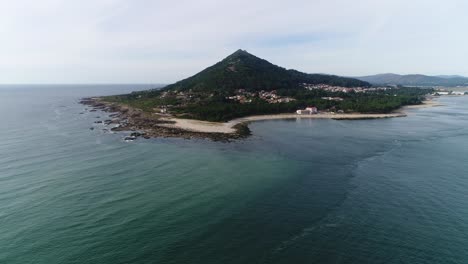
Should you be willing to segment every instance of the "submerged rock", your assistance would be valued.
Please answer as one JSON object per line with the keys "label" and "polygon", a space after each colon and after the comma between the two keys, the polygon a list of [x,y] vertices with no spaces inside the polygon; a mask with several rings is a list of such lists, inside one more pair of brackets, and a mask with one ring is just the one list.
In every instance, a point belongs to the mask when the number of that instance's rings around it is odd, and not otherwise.
{"label": "submerged rock", "polygon": [[128,136],[123,139],[126,141],[133,141],[138,138],[132,136]]}
{"label": "submerged rock", "polygon": [[134,132],[133,132],[129,135],[132,137],[138,137],[146,135],[146,133]]}

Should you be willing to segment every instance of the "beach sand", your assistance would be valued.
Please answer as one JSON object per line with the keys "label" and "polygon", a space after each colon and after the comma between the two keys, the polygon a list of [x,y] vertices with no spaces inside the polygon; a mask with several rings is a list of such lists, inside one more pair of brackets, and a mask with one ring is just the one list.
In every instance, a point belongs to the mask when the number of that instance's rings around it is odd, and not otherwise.
{"label": "beach sand", "polygon": [[177,128],[192,131],[210,133],[236,133],[234,126],[241,123],[248,123],[257,121],[268,120],[291,119],[337,119],[341,120],[350,119],[348,120],[357,119],[375,119],[386,118],[403,117],[407,115],[405,113],[395,112],[397,113],[383,114],[364,114],[358,113],[342,114],[322,113],[311,115],[286,114],[266,115],[260,115],[238,118],[225,123],[201,121],[198,120],[173,118],[167,119],[176,122],[173,124],[168,124],[164,126]]}
{"label": "beach sand", "polygon": [[167,120],[176,122],[173,124],[166,124],[161,126],[178,128],[181,129],[191,131],[207,133],[235,133],[236,131],[230,123],[231,121],[226,123],[214,122],[203,121],[190,119],[168,118]]}
{"label": "beach sand", "polygon": [[403,110],[408,109],[413,109],[426,108],[433,107],[442,106],[444,105],[440,103],[433,99],[431,99],[423,101],[423,103],[418,105],[413,105],[405,106],[401,109]]}
{"label": "beach sand", "polygon": [[167,119],[176,122],[173,124],[168,124],[164,126],[178,128],[191,131],[209,133],[236,133],[235,125],[242,123],[248,123],[257,121],[287,119],[327,119],[346,120],[369,119],[375,119],[388,118],[403,117],[407,116],[405,110],[442,106],[436,99],[431,97],[421,103],[423,104],[417,105],[405,106],[395,112],[387,114],[374,114],[352,113],[347,113],[339,114],[326,112],[312,115],[299,115],[295,113],[287,114],[263,115],[257,115],[234,119],[225,123],[217,122],[211,122],[188,119],[171,118]]}
{"label": "beach sand", "polygon": [[[150,116],[142,114],[141,110],[133,110],[127,106],[103,102],[98,98],[85,98],[80,103],[94,107],[92,111],[96,109],[112,112],[120,112],[119,118],[132,121],[120,128],[120,132],[126,129],[131,130],[146,130],[148,136],[180,137],[183,136],[192,138],[195,137],[211,137],[217,140],[229,138],[236,138],[243,137],[248,130],[243,126],[251,122],[266,120],[293,119],[325,119],[346,120],[369,119],[376,119],[402,117],[408,116],[405,110],[438,106],[443,105],[432,97],[427,97],[425,101],[420,105],[408,106],[403,107],[394,112],[386,114],[346,113],[323,112],[311,115],[301,115],[294,113],[267,115],[258,115],[239,118],[226,122],[212,122],[189,119],[183,119],[174,117],[167,115],[162,115],[154,113]],[[155,120],[155,124],[151,124],[151,120]]]}

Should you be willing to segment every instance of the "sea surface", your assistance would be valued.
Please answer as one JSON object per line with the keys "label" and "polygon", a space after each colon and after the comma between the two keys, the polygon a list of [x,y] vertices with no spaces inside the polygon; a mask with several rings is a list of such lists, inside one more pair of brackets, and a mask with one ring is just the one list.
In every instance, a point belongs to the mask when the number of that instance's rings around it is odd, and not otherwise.
{"label": "sea surface", "polygon": [[124,133],[112,134],[94,120],[105,120],[107,113],[86,111],[78,102],[81,97],[121,93],[153,87],[137,85],[52,85],[12,86],[0,85],[0,264],[16,264],[97,263],[101,264],[140,263],[228,264],[233,263],[404,263],[419,264],[468,263],[468,97],[445,97],[438,99],[445,106],[410,110],[407,118],[349,121],[319,120],[275,120],[251,123],[253,136],[245,140],[228,143],[203,140],[163,139],[139,139],[134,142],[123,142]]}

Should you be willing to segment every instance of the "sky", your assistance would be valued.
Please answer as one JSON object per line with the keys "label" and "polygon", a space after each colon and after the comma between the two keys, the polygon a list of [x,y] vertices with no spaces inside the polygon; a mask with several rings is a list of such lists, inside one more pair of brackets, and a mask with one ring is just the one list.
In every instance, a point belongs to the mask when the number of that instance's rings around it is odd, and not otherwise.
{"label": "sky", "polygon": [[347,76],[361,76],[389,72],[402,74],[417,73],[433,75],[446,74],[468,75],[468,15],[468,0],[290,0],[286,1],[248,0],[225,1],[219,0],[179,0],[175,1],[139,0],[0,0],[0,83],[170,83],[190,76],[219,61],[238,49],[242,49],[278,65],[310,73],[326,73]]}

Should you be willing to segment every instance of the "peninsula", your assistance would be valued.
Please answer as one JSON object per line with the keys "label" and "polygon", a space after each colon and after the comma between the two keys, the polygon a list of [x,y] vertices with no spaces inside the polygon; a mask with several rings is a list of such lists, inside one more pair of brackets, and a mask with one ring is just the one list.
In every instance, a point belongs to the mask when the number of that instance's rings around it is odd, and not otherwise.
{"label": "peninsula", "polygon": [[112,112],[111,119],[102,122],[108,125],[114,125],[113,130],[128,131],[139,131],[132,133],[132,138],[141,135],[148,137],[210,138],[216,140],[225,140],[245,137],[250,134],[247,123],[253,121],[271,119],[310,118],[355,119],[384,118],[406,116],[397,110],[403,106],[421,104],[425,97],[432,89],[403,87],[373,86],[369,83],[358,79],[322,74],[309,74],[280,67],[242,50],[238,50],[223,60],[193,76],[162,88],[121,95],[85,98],[80,102],[96,109]]}

